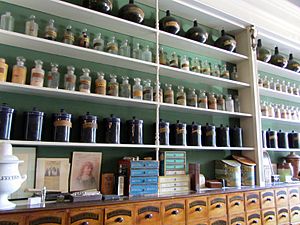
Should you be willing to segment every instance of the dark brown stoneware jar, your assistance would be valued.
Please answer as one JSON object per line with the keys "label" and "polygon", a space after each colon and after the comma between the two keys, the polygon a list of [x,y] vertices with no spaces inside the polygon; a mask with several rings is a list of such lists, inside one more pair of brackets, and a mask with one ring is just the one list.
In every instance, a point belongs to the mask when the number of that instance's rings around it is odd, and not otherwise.
{"label": "dark brown stoneware jar", "polygon": [[293,177],[298,178],[300,167],[300,156],[299,156],[294,152],[290,152],[290,153],[286,158],[286,160],[287,162],[292,164],[293,170],[294,173]]}
{"label": "dark brown stoneware jar", "polygon": [[227,50],[231,52],[235,50],[237,44],[235,39],[231,36],[227,34],[226,34],[224,30],[222,30],[221,33],[221,37],[218,38],[215,42],[215,46],[219,48]]}
{"label": "dark brown stoneware jar", "polygon": [[141,8],[134,4],[134,0],[129,0],[129,3],[121,8],[119,11],[119,17],[124,19],[127,20],[137,23],[142,24],[144,20],[144,12]]}
{"label": "dark brown stoneware jar", "polygon": [[194,20],[194,26],[187,31],[185,37],[186,35],[186,38],[197,41],[203,43],[205,43],[208,37],[208,34],[202,27],[198,26],[197,20]]}
{"label": "dark brown stoneware jar", "polygon": [[279,50],[278,47],[275,47],[275,51],[274,55],[271,56],[270,63],[277,66],[284,68],[286,67],[288,63],[286,58],[283,55],[279,54]]}
{"label": "dark brown stoneware jar", "polygon": [[287,69],[291,70],[295,72],[300,72],[300,66],[299,61],[298,63],[295,59],[294,61],[293,54],[290,54],[289,57],[287,68]]}
{"label": "dark brown stoneware jar", "polygon": [[170,15],[170,11],[168,9],[166,12],[166,16],[159,21],[159,26],[160,30],[166,31],[166,32],[174,34],[178,34],[180,30],[180,25],[177,19],[176,19]]}

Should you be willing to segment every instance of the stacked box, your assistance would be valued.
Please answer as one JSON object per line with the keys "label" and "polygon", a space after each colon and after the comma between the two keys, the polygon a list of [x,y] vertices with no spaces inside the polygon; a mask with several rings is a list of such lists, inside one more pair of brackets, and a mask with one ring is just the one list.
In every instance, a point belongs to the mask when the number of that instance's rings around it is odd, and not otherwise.
{"label": "stacked box", "polygon": [[176,175],[174,176],[160,176],[159,179],[159,193],[162,194],[179,193],[184,192],[188,192],[190,189],[190,180],[189,175]]}

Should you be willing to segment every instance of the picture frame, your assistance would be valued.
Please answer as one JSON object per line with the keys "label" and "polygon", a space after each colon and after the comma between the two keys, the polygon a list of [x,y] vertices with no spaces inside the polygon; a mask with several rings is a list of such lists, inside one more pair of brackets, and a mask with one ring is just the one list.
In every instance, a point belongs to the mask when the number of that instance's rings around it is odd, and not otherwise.
{"label": "picture frame", "polygon": [[101,169],[102,157],[102,153],[100,152],[73,152],[71,172],[70,185],[70,192],[87,190],[94,189],[100,190],[99,186],[100,180]]}

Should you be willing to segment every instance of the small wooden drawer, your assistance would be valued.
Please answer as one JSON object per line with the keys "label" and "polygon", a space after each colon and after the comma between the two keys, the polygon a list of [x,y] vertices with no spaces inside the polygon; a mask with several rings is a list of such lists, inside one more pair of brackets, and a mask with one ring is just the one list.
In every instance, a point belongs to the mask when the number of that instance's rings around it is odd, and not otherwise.
{"label": "small wooden drawer", "polygon": [[244,198],[243,193],[237,193],[235,194],[229,194],[227,195],[227,199],[228,211],[229,215],[236,214],[240,214],[240,213],[245,211],[244,204]]}
{"label": "small wooden drawer", "polygon": [[283,206],[288,206],[288,193],[286,188],[278,188],[280,189],[275,189],[275,194],[276,204],[277,208],[279,205],[280,207]]}
{"label": "small wooden drawer", "polygon": [[209,218],[220,217],[226,216],[227,212],[226,207],[226,195],[216,195],[218,196],[213,196],[208,198],[209,217]]}
{"label": "small wooden drawer", "polygon": [[257,211],[246,213],[246,217],[247,225],[260,225],[262,224],[261,219],[261,217],[260,210],[257,210]]}
{"label": "small wooden drawer", "polygon": [[9,215],[5,214],[7,215],[0,215],[0,225],[25,225],[26,217],[25,215],[21,214],[7,214]]}
{"label": "small wooden drawer", "polygon": [[103,209],[93,209],[90,208],[86,209],[74,209],[70,211],[68,218],[68,224],[73,225],[80,225],[84,224],[95,225],[103,224]]}
{"label": "small wooden drawer", "polygon": [[277,225],[277,221],[276,212],[274,208],[272,209],[267,209],[262,211],[262,217],[263,225]]}
{"label": "small wooden drawer", "polygon": [[261,191],[260,195],[261,197],[261,208],[263,209],[270,208],[274,208],[275,206],[274,191],[269,189],[270,190]]}
{"label": "small wooden drawer", "polygon": [[41,225],[45,224],[46,225],[60,225],[58,224],[65,225],[66,223],[66,215],[65,211],[45,211],[47,212],[42,212],[34,213],[30,214],[27,224],[29,225],[33,225],[37,224]]}
{"label": "small wooden drawer", "polygon": [[290,219],[291,223],[300,223],[300,206],[294,206],[290,208]]}
{"label": "small wooden drawer", "polygon": [[186,212],[188,222],[193,220],[197,220],[197,221],[205,219],[207,219],[208,215],[207,198],[205,197],[201,197],[197,198],[189,199],[185,202],[187,203],[186,208],[187,214]]}
{"label": "small wooden drawer", "polygon": [[229,217],[229,224],[232,225],[246,225],[246,223],[245,214],[238,214],[240,215],[236,215]]}
{"label": "small wooden drawer", "polygon": [[296,188],[290,188],[288,189],[289,199],[289,204],[292,205],[296,205],[300,203],[299,193],[299,189],[295,187]]}
{"label": "small wooden drawer", "polygon": [[259,210],[260,210],[260,199],[259,192],[257,191],[255,192],[246,192],[245,195],[245,201],[246,211]]}
{"label": "small wooden drawer", "polygon": [[105,210],[105,215],[104,217],[105,223],[103,224],[108,225],[116,225],[114,224],[130,225],[134,224],[133,207],[129,205],[123,205],[119,207],[106,207]]}
{"label": "small wooden drawer", "polygon": [[209,221],[207,220],[196,220],[194,221],[190,221],[186,224],[191,225],[209,225]]}
{"label": "small wooden drawer", "polygon": [[228,225],[227,217],[220,217],[222,218],[218,218],[210,219],[209,224],[210,225]]}
{"label": "small wooden drawer", "polygon": [[185,201],[183,200],[173,200],[171,201],[166,201],[162,203],[163,223],[165,225],[170,225],[179,224],[177,225],[185,224]]}
{"label": "small wooden drawer", "polygon": [[160,219],[161,221],[160,204],[160,203],[151,202],[147,202],[147,203],[140,204],[136,204],[135,206],[136,218],[136,224],[139,225],[159,225],[161,224]]}
{"label": "small wooden drawer", "polygon": [[281,225],[289,224],[290,219],[289,216],[289,212],[288,208],[284,207],[285,208],[277,208],[277,221],[279,225],[283,224]]}

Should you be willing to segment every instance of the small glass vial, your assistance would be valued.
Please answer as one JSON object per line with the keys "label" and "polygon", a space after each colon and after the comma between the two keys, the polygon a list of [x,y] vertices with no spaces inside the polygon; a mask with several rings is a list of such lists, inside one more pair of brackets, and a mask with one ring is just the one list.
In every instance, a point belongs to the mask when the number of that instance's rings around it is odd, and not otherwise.
{"label": "small glass vial", "polygon": [[186,55],[184,55],[181,61],[181,69],[188,71],[190,70],[189,60]]}
{"label": "small glass vial", "polygon": [[259,87],[263,87],[263,80],[260,74],[258,74],[258,85]]}
{"label": "small glass vial", "polygon": [[294,82],[293,87],[293,94],[295,95],[299,95],[299,87],[297,87],[297,86]]}
{"label": "small glass vial", "polygon": [[140,45],[141,44],[137,43],[135,48],[133,50],[133,58],[137,59],[142,60],[142,53],[143,53],[140,47]]}
{"label": "small glass vial", "polygon": [[165,53],[163,47],[160,47],[159,52],[159,63],[163,65],[168,65],[168,59],[166,51]]}
{"label": "small glass vial", "polygon": [[285,107],[283,106],[285,105],[281,105],[281,110],[280,108],[281,114],[281,118],[283,119],[287,119],[288,118],[287,113],[287,111]]}
{"label": "small glass vial", "polygon": [[270,82],[267,76],[265,76],[263,80],[263,86],[264,88],[268,88],[269,90],[270,86]]}
{"label": "small glass vial", "polygon": [[65,30],[64,33],[63,39],[63,43],[69,44],[73,45],[75,40],[75,37],[73,32],[72,31],[72,26],[70,25],[68,25]]}
{"label": "small glass vial", "polygon": [[294,120],[298,120],[298,117],[297,112],[295,107],[291,107],[291,119]]}
{"label": "small glass vial", "polygon": [[57,29],[54,25],[54,20],[52,19],[50,19],[47,26],[45,28],[45,38],[49,40],[56,40],[57,36]]}
{"label": "small glass vial", "polygon": [[268,109],[268,116],[274,118],[275,116],[275,110],[272,104],[270,103],[269,102]]}
{"label": "small glass vial", "polygon": [[125,40],[121,45],[119,51],[119,55],[127,57],[131,57],[131,48],[128,42],[128,40]]}
{"label": "small glass vial", "polygon": [[83,68],[82,71],[83,71],[83,75],[80,76],[80,80],[79,91],[82,92],[86,93],[90,93],[91,85],[91,77],[89,76],[90,72],[91,71],[87,68]]}
{"label": "small glass vial", "polygon": [[143,98],[143,86],[141,84],[141,79],[139,78],[134,78],[134,82],[135,82],[132,89],[133,89],[133,99],[137,99],[142,100]]}
{"label": "small glass vial", "polygon": [[209,64],[206,59],[203,63],[202,68],[202,69],[201,73],[209,75],[211,74],[211,72]]}
{"label": "small glass vial", "polygon": [[47,79],[47,87],[57,89],[59,88],[60,74],[58,71],[58,64],[52,63],[51,64],[51,71],[48,72]]}
{"label": "small glass vial", "polygon": [[178,87],[176,95],[176,104],[186,106],[186,94],[184,90],[184,87],[182,86],[178,86]]}
{"label": "small glass vial", "polygon": [[240,112],[241,111],[240,108],[240,101],[238,96],[234,96],[234,112]]}
{"label": "small glass vial", "polygon": [[210,109],[217,110],[217,98],[215,97],[214,93],[210,93],[212,94],[209,94],[208,103],[208,108]]}
{"label": "small glass vial", "polygon": [[118,54],[118,48],[119,50],[118,45],[118,43],[116,41],[114,35],[108,43],[107,43],[106,47],[106,51],[109,53],[114,54]]}
{"label": "small glass vial", "polygon": [[100,33],[99,32],[93,40],[93,49],[100,51],[104,51],[104,40],[102,38],[102,34]]}
{"label": "small glass vial", "polygon": [[33,15],[30,16],[28,21],[26,21],[25,26],[25,34],[28,35],[36,37],[38,36],[38,29],[39,27],[37,23],[35,22],[35,18],[37,18]]}
{"label": "small glass vial", "polygon": [[[159,83],[158,86],[156,82],[154,82],[153,95],[154,101],[163,102],[163,90],[160,85]],[[157,87],[159,91],[159,95],[157,97]],[[158,99],[155,98],[159,97],[158,98]]]}
{"label": "small glass vial", "polygon": [[223,96],[224,95],[218,95],[217,98],[217,110],[221,110],[225,111],[226,103],[225,105],[225,100]]}
{"label": "small glass vial", "polygon": [[11,14],[10,12],[6,12],[5,14],[1,15],[1,19],[0,26],[1,29],[10,31],[14,31],[14,23],[15,19],[14,18]]}
{"label": "small glass vial", "polygon": [[16,59],[17,61],[16,65],[13,66],[12,77],[12,83],[24,84],[26,83],[26,79],[27,69],[24,65],[26,60],[24,57],[20,56],[19,55]]}
{"label": "small glass vial", "polygon": [[67,90],[71,91],[75,91],[76,79],[76,75],[74,74],[75,70],[76,69],[72,66],[68,66],[67,68],[67,72],[64,77],[64,89]]}
{"label": "small glass vial", "polygon": [[97,94],[106,95],[106,89],[107,83],[104,77],[105,77],[105,74],[102,72],[97,72],[97,76],[98,76],[96,80],[95,81],[95,93]]}
{"label": "small glass vial", "polygon": [[178,56],[177,56],[176,52],[173,52],[171,55],[171,59],[169,63],[170,66],[176,68],[180,67],[179,66],[178,60]]}
{"label": "small glass vial", "polygon": [[146,48],[142,53],[142,60],[149,62],[152,62],[152,53],[149,46],[147,44]]}
{"label": "small glass vial", "polygon": [[90,38],[87,33],[87,29],[85,28],[84,28],[81,33],[79,37],[79,45],[80,47],[89,48],[90,42]]}
{"label": "small glass vial", "polygon": [[233,70],[230,74],[230,79],[233,80],[237,81],[239,77],[238,75],[237,68],[236,66],[233,66]]}
{"label": "small glass vial", "polygon": [[281,93],[282,89],[282,85],[278,79],[277,80],[275,85],[276,87],[276,91],[280,91]]}
{"label": "small glass vial", "polygon": [[231,95],[228,95],[227,97],[226,95],[225,104],[226,111],[230,112],[234,112],[234,102]]}
{"label": "small glass vial", "polygon": [[198,99],[198,107],[201,108],[207,109],[208,107],[208,99],[206,93],[204,91],[200,91]]}
{"label": "small glass vial", "polygon": [[187,105],[193,107],[198,107],[198,97],[196,93],[194,88],[189,88],[189,89],[187,97]]}
{"label": "small glass vial", "polygon": [[220,77],[220,69],[218,65],[214,65],[213,69],[212,70],[212,74],[211,75],[215,77]]}
{"label": "small glass vial", "polygon": [[126,76],[122,76],[122,83],[120,85],[120,95],[119,95],[120,97],[131,98],[131,86],[129,82],[129,78]]}
{"label": "small glass vial", "polygon": [[269,116],[269,112],[268,107],[266,103],[267,102],[262,102],[261,105],[261,115],[267,117]]}
{"label": "small glass vial", "polygon": [[36,67],[32,68],[31,74],[31,78],[30,85],[39,87],[43,87],[45,71],[42,69],[43,63],[41,60],[35,60],[35,66]]}
{"label": "small glass vial", "polygon": [[165,88],[166,86],[164,93],[164,101],[165,103],[174,104],[174,92],[172,88],[172,84],[165,84]]}
{"label": "small glass vial", "polygon": [[117,81],[117,76],[115,75],[110,75],[110,79],[111,78],[109,83],[108,84],[108,90],[107,94],[111,96],[115,96],[118,97],[119,95],[119,85]]}
{"label": "small glass vial", "polygon": [[281,112],[280,108],[277,104],[274,106],[275,118],[281,118]]}
{"label": "small glass vial", "polygon": [[227,68],[226,64],[225,63],[222,67],[221,65],[221,72],[220,77],[226,79],[230,79],[230,74],[228,69]]}
{"label": "small glass vial", "polygon": [[196,57],[192,60],[191,65],[191,71],[194,72],[199,73],[201,72],[201,68],[200,63],[198,57]]}
{"label": "small glass vial", "polygon": [[286,108],[287,115],[287,119],[290,120],[291,120],[291,111],[290,107],[286,106],[285,108]]}
{"label": "small glass vial", "polygon": [[7,80],[8,64],[6,64],[6,60],[4,58],[0,58],[0,80],[1,82],[5,82]]}
{"label": "small glass vial", "polygon": [[275,83],[273,78],[271,78],[270,81],[270,89],[275,90],[276,90],[276,83]]}
{"label": "small glass vial", "polygon": [[148,79],[144,81],[143,96],[143,100],[152,101],[153,101],[153,87],[151,85],[151,81],[152,80]]}
{"label": "small glass vial", "polygon": [[289,81],[287,84],[288,93],[291,94],[293,94],[293,87],[290,83]]}
{"label": "small glass vial", "polygon": [[282,84],[282,92],[283,92],[287,93],[288,91],[288,87],[283,79]]}

